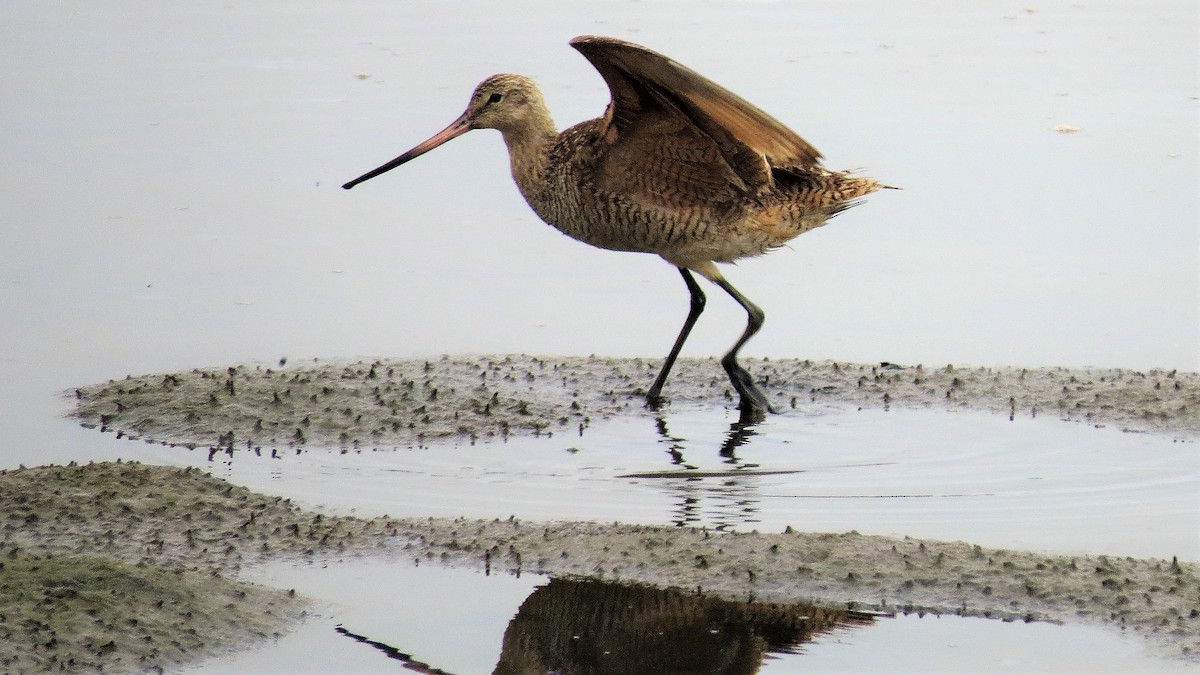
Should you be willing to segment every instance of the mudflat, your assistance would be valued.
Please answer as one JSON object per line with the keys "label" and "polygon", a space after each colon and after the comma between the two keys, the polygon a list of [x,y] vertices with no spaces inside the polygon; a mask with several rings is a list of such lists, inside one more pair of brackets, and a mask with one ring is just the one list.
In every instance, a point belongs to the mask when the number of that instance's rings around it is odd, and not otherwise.
{"label": "mudflat", "polygon": [[[450,565],[632,582],[693,590],[714,596],[788,603],[812,602],[873,611],[950,613],[1007,620],[1096,622],[1138,633],[1166,653],[1191,660],[1200,654],[1200,567],[1189,561],[1092,555],[1055,555],[932,540],[842,533],[738,532],[619,523],[533,522],[510,518],[357,518],[304,510],[286,499],[252,492],[196,469],[109,462],[0,471],[0,511],[5,517],[0,557],[5,573],[0,603],[0,664],[13,671],[166,668],[278,634],[305,613],[305,598],[237,580],[244,566],[290,557],[333,560],[349,556],[386,555]],[[284,367],[238,366],[129,377],[71,391],[80,422],[151,441],[231,452],[284,448],[427,446],[434,452],[439,439],[483,439],[589,425],[595,419],[643,412],[640,389],[657,364],[634,359],[507,356],[319,363]],[[1053,415],[1066,420],[1193,439],[1199,430],[1200,380],[1196,374],[1170,371],[986,368],[766,360],[748,363],[778,408],[858,405],[971,408],[1012,416]],[[684,360],[670,382],[671,405],[734,405],[723,374],[713,360]]]}

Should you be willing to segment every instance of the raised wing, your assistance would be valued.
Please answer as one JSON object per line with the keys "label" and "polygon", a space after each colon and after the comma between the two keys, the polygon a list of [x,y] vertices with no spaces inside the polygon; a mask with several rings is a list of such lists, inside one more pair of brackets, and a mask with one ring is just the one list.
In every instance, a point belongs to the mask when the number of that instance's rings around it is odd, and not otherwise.
{"label": "raised wing", "polygon": [[619,161],[613,172],[630,171],[629,162],[636,159],[652,167],[658,162],[680,174],[670,179],[683,192],[725,190],[754,194],[765,192],[773,188],[772,168],[803,172],[818,165],[821,154],[790,129],[742,98],[671,59],[633,43],[606,37],[580,36],[570,42],[595,66],[608,85],[613,99],[605,117],[605,138],[610,142],[612,159]]}

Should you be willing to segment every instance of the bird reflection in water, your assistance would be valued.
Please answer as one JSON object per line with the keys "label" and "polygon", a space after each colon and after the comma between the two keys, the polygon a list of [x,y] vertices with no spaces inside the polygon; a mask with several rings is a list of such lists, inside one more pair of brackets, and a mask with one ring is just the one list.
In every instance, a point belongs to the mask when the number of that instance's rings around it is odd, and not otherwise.
{"label": "bird reflection in water", "polygon": [[[608,674],[717,673],[737,675],[759,672],[765,660],[774,655],[803,654],[803,645],[834,629],[851,629],[871,624],[878,615],[804,604],[777,604],[753,601],[730,601],[675,589],[663,589],[623,583],[557,578],[540,587],[525,600],[505,630],[500,657],[493,672],[497,675],[540,673],[577,674]],[[387,644],[353,634],[339,627],[339,632],[377,648],[419,673],[446,673]]]}
{"label": "bird reflection in water", "polygon": [[500,658],[494,672],[498,674],[535,673],[757,673],[768,654],[800,653],[803,644],[835,628],[862,626],[874,621],[871,614],[806,605],[729,601],[678,590],[587,580],[554,579],[528,596],[506,629]]}

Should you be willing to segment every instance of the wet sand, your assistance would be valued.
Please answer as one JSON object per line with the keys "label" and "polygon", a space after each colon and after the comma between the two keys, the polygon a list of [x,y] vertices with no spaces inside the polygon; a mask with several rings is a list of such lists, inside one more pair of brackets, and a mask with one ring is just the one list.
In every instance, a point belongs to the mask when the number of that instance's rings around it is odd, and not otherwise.
{"label": "wet sand", "polygon": [[[287,500],[251,492],[192,468],[176,469],[123,462],[0,471],[0,512],[5,514],[2,561],[28,591],[3,594],[0,662],[7,670],[165,668],[281,632],[304,611],[304,598],[236,581],[243,566],[286,557],[332,560],[371,553],[473,568],[640,582],[742,600],[814,602],[874,611],[949,613],[1012,620],[1095,622],[1138,633],[1169,656],[1200,659],[1200,565],[1172,560],[1050,555],[947,542],[843,533],[739,533],[642,525],[494,520],[342,517],[302,510]],[[293,446],[381,448],[579,429],[602,417],[646,413],[639,395],[658,363],[633,359],[495,357],[238,367],[130,377],[72,391],[79,421],[121,435],[228,452],[276,450]],[[853,405],[973,408],[1009,415],[1053,415],[1067,420],[1193,439],[1199,430],[1200,378],[1194,372],[932,367],[763,360],[747,363],[779,409]],[[724,376],[715,360],[684,360],[667,386],[672,405],[733,405]],[[120,603],[97,602],[97,591],[123,593]]]}

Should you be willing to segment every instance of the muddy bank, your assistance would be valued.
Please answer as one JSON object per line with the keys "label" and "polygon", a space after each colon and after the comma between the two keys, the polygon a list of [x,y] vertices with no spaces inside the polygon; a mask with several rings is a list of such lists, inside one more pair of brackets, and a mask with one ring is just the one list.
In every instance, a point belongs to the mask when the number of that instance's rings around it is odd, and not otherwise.
{"label": "muddy bank", "polygon": [[[1085,556],[1057,556],[984,548],[963,543],[843,534],[711,532],[699,529],[587,523],[332,517],[300,509],[286,500],[250,492],[192,468],[181,469],[122,463],[0,471],[0,513],[5,513],[1,549],[6,574],[0,587],[0,664],[12,672],[66,669],[140,670],[167,667],[278,632],[302,611],[304,599],[236,581],[238,569],[256,562],[284,557],[330,560],[373,553],[400,556],[395,564],[429,563],[640,582],[742,600],[790,602],[819,601],[853,609],[951,613],[1014,620],[1088,621],[1138,633],[1170,654],[1194,660],[1200,652],[1200,565],[1163,560]],[[100,593],[120,595],[122,602],[97,602]]]}
{"label": "muddy bank", "polygon": [[[0,472],[0,650],[0,668],[4,673],[94,670],[138,671],[159,670],[276,635],[304,614],[306,602],[284,589],[272,589],[237,581],[233,576],[243,561],[279,553],[302,553],[312,548],[308,537],[330,533],[284,500],[258,495],[208,477],[200,471],[111,463]],[[304,536],[253,536],[263,528],[268,533],[302,531]]]}
{"label": "muddy bank", "polygon": [[[620,414],[647,414],[642,395],[660,366],[657,360],[509,355],[486,357],[444,357],[428,360],[387,360],[309,364],[274,367],[247,365],[164,374],[133,376],[76,389],[74,416],[83,423],[121,434],[166,443],[261,452],[296,446],[375,448],[407,447],[446,437],[476,439],[583,429],[594,420]],[[1047,416],[1096,425],[1113,425],[1131,431],[1152,431],[1190,438],[1200,435],[1200,375],[1170,370],[936,367],[785,360],[746,360],[773,404],[784,412],[850,404],[862,407],[929,407],[980,409],[1012,417]],[[671,405],[736,405],[726,376],[714,359],[680,359],[665,391]]]}
{"label": "muddy bank", "polygon": [[862,535],[857,533],[758,533],[719,532],[700,529],[613,524],[428,519],[401,521],[398,530],[414,538],[403,545],[417,557],[455,564],[636,582],[687,589],[732,600],[779,602],[817,602],[850,609],[889,612],[924,612],[1012,620],[1097,622],[1138,633],[1169,654],[1195,659],[1200,653],[1200,566],[1172,561],[1101,556],[1060,556],[982,547],[965,543]]}
{"label": "muddy bank", "polygon": [[285,591],[238,582],[217,573],[162,567],[152,564],[131,564],[91,554],[29,554],[22,545],[0,544],[0,662],[0,671],[14,673],[64,671],[158,671],[205,656],[280,635],[292,621],[302,617],[304,601]]}

